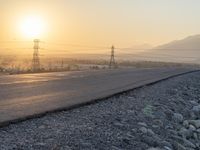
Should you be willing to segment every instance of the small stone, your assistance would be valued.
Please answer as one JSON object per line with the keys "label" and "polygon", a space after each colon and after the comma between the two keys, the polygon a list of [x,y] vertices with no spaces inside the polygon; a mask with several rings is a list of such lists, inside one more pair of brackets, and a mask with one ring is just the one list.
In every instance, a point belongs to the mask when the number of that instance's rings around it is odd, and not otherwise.
{"label": "small stone", "polygon": [[157,147],[159,145],[160,141],[158,141],[154,138],[146,136],[143,136],[141,140],[143,142],[149,145],[150,146]]}
{"label": "small stone", "polygon": [[122,150],[122,149],[115,146],[112,146],[112,149],[115,150]]}
{"label": "small stone", "polygon": [[147,129],[147,134],[151,136],[155,135],[155,134],[151,129]]}
{"label": "small stone", "polygon": [[147,124],[143,122],[139,122],[138,125],[140,126],[147,127]]}
{"label": "small stone", "polygon": [[194,112],[191,111],[190,114],[190,118],[193,119],[197,119],[197,117]]}
{"label": "small stone", "polygon": [[198,134],[196,133],[194,133],[193,136],[195,140],[198,140]]}
{"label": "small stone", "polygon": [[163,147],[167,147],[171,149],[172,148],[174,147],[171,145],[172,144],[166,141],[162,141],[160,145]]}
{"label": "small stone", "polygon": [[190,101],[191,104],[195,106],[199,104],[195,101]]}
{"label": "small stone", "polygon": [[196,132],[200,133],[200,129],[197,129]]}
{"label": "small stone", "polygon": [[136,129],[132,128],[134,129],[131,129],[132,134],[133,133],[136,133],[137,132]]}
{"label": "small stone", "polygon": [[189,123],[186,119],[183,123],[183,125],[185,128],[189,128]]}
{"label": "small stone", "polygon": [[40,143],[36,143],[36,145],[41,146],[45,146],[46,144],[42,142],[38,142]]}
{"label": "small stone", "polygon": [[161,127],[157,125],[152,125],[153,128],[158,129]]}
{"label": "small stone", "polygon": [[162,150],[159,148],[148,148],[150,149],[146,149],[149,150]]}
{"label": "small stone", "polygon": [[199,115],[200,113],[200,105],[196,105],[198,106],[194,106],[192,109],[192,111],[196,114],[194,115]]}
{"label": "small stone", "polygon": [[186,139],[183,139],[184,143],[185,146],[188,147],[195,148],[196,147],[193,143]]}
{"label": "small stone", "polygon": [[192,136],[192,132],[190,132],[190,130],[185,129],[187,128],[182,127],[178,133],[180,133],[178,134],[185,138],[190,137]]}
{"label": "small stone", "polygon": [[192,125],[190,123],[189,128],[190,131],[195,131],[197,129]]}
{"label": "small stone", "polygon": [[167,131],[170,133],[168,134],[173,135],[177,135],[177,131],[171,129]]}
{"label": "small stone", "polygon": [[178,123],[182,123],[183,122],[183,118],[182,114],[176,113],[174,113],[172,118],[174,122]]}
{"label": "small stone", "polygon": [[44,129],[45,127],[45,125],[42,125],[37,128],[41,129]]}
{"label": "small stone", "polygon": [[172,149],[166,146],[164,146],[164,150],[172,150]]}
{"label": "small stone", "polygon": [[196,127],[196,128],[200,128],[200,120],[190,120],[189,123]]}
{"label": "small stone", "polygon": [[142,126],[139,130],[144,134],[148,133],[147,132],[147,128],[143,127]]}
{"label": "small stone", "polygon": [[175,141],[174,140],[173,145],[176,150],[187,150],[187,148],[181,144]]}

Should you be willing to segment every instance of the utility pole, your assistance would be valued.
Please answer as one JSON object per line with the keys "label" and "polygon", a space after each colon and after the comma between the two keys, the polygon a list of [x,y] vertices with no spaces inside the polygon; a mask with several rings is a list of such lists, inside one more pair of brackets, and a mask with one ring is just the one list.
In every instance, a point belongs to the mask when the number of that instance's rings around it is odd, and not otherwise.
{"label": "utility pole", "polygon": [[110,69],[115,67],[116,65],[114,56],[116,55],[114,55],[115,49],[115,48],[112,44],[111,51],[111,55],[109,67]]}
{"label": "utility pole", "polygon": [[34,48],[32,63],[32,71],[35,72],[40,71],[40,65],[39,50],[39,41],[40,43],[39,39],[34,39],[33,43],[34,41],[34,45],[33,50]]}

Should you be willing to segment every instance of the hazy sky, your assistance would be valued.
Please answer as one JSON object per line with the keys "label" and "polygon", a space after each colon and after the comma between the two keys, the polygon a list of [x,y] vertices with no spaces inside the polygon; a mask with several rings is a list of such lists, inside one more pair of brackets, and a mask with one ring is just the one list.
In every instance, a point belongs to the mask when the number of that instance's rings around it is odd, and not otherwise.
{"label": "hazy sky", "polygon": [[184,38],[186,36],[200,33],[200,0],[0,0],[0,41],[15,40],[30,40],[31,37],[26,37],[19,28],[24,19],[33,16],[39,17],[45,25],[45,29],[38,38],[42,39],[44,41],[53,41],[61,43],[66,42],[68,43],[98,45],[109,45],[114,44],[118,46],[123,46],[128,47],[136,44],[147,43],[154,45],[161,44],[172,40]]}

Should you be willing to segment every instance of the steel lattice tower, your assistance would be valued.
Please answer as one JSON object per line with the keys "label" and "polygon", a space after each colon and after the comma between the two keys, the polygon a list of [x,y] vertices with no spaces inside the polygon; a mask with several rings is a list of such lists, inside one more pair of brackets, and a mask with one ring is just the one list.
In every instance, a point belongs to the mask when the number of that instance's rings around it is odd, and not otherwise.
{"label": "steel lattice tower", "polygon": [[109,68],[115,67],[116,65],[115,61],[115,57],[114,53],[115,51],[115,47],[113,45],[111,48],[111,56],[110,61]]}
{"label": "steel lattice tower", "polygon": [[34,49],[32,63],[32,71],[35,72],[40,70],[40,65],[39,50],[39,41],[40,43],[39,39],[36,39],[32,42],[34,42],[34,48],[33,46]]}

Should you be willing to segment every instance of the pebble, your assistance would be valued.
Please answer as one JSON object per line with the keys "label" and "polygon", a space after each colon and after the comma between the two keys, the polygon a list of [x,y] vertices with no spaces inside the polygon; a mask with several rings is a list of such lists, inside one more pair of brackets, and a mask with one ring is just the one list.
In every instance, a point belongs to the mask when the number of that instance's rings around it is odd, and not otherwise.
{"label": "pebble", "polygon": [[196,128],[200,128],[200,120],[189,120],[189,123],[196,127]]}
{"label": "pebble", "polygon": [[192,109],[192,110],[195,114],[195,115],[199,116],[200,114],[200,105],[196,105],[198,106],[194,106]]}
{"label": "pebble", "polygon": [[192,125],[190,123],[189,128],[189,130],[193,132],[194,131],[197,129]]}
{"label": "pebble", "polygon": [[139,129],[143,134],[146,134],[148,130],[146,129],[148,128],[142,127]]}
{"label": "pebble", "polygon": [[147,124],[143,122],[139,122],[138,125],[141,126],[147,127]]}
{"label": "pebble", "polygon": [[174,121],[174,122],[178,123],[182,123],[183,122],[183,118],[182,114],[176,113],[174,113],[172,118]]}
{"label": "pebble", "polygon": [[155,135],[155,134],[152,129],[147,129],[147,134],[151,136]]}
{"label": "pebble", "polygon": [[189,124],[188,120],[186,120],[183,122],[183,126],[186,128],[189,128]]}

